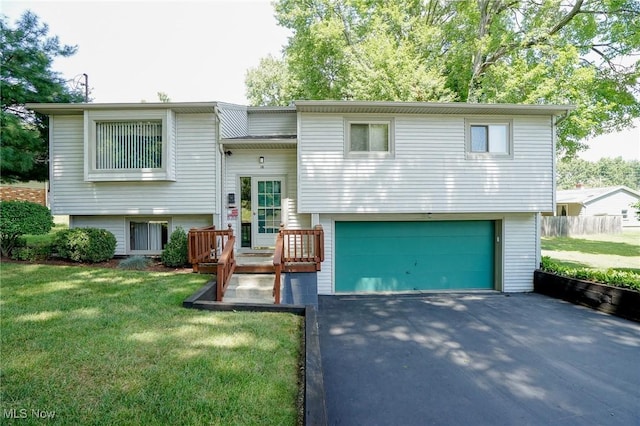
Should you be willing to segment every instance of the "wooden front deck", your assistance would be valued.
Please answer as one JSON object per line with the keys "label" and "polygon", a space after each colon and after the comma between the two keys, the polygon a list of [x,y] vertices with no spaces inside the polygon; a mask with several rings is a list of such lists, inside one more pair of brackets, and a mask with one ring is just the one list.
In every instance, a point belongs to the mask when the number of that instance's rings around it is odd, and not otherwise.
{"label": "wooden front deck", "polygon": [[188,238],[189,261],[193,266],[194,272],[215,274],[217,282],[216,289],[216,301],[222,301],[234,273],[273,274],[273,295],[275,304],[280,304],[280,285],[282,273],[291,272],[320,272],[321,264],[324,260],[324,235],[322,227],[318,225],[312,229],[287,229],[281,228],[276,237],[275,246],[272,257],[267,253],[239,255],[234,251],[235,238],[230,224],[227,230],[216,230],[214,226],[189,230]]}

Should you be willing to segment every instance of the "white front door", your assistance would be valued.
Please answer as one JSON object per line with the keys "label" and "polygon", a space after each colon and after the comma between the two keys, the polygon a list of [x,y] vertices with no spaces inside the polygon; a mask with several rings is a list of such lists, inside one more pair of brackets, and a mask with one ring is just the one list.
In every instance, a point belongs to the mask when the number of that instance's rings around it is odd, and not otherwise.
{"label": "white front door", "polygon": [[259,247],[274,247],[277,233],[283,220],[282,206],[283,194],[285,194],[284,183],[284,178],[280,177],[252,177],[252,245],[254,248]]}

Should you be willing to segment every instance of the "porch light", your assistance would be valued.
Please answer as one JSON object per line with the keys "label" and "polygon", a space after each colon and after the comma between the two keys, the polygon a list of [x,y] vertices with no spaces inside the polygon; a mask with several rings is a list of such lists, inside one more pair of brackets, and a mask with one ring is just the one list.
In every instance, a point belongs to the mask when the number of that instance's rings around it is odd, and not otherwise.
{"label": "porch light", "polygon": [[264,164],[265,159],[264,156],[260,156],[259,159],[259,164],[262,164],[260,165]]}

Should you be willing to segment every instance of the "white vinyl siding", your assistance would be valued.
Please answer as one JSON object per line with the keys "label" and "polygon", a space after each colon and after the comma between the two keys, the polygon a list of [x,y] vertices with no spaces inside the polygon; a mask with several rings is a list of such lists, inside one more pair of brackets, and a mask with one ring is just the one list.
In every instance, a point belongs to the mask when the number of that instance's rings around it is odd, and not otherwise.
{"label": "white vinyl siding", "polygon": [[125,217],[121,216],[70,216],[69,221],[69,228],[96,228],[105,229],[110,232],[113,233],[116,239],[116,246],[115,255],[123,255],[127,254],[126,247],[127,247],[126,240]]}
{"label": "white vinyl siding", "polygon": [[331,216],[327,215],[320,215],[319,220],[319,224],[323,227],[324,237],[324,251],[325,259],[321,266],[321,270],[317,274],[317,282],[318,294],[323,295],[329,295],[334,293],[333,277],[334,275],[334,258],[333,254],[334,240],[334,223]]}
{"label": "white vinyl siding", "polygon": [[484,157],[470,161],[466,158],[465,139],[465,116],[394,116],[394,156],[383,158],[353,158],[344,156],[345,120],[350,118],[341,115],[301,113],[298,140],[299,182],[299,212],[315,213],[448,213],[553,211],[553,153],[551,117],[510,117],[513,123],[513,157]]}
{"label": "white vinyl siding", "polygon": [[51,148],[51,207],[53,214],[84,215],[160,215],[187,214],[216,214],[216,180],[218,155],[216,141],[216,122],[214,114],[175,114],[175,181],[101,182],[88,182],[84,180],[83,134],[83,116],[54,116],[49,120],[52,124],[51,137],[53,142]]}
{"label": "white vinyl siding", "polygon": [[608,195],[595,200],[586,202],[581,211],[581,216],[602,216],[606,215],[613,216],[623,216],[623,209],[627,211],[627,215],[626,219],[623,217],[622,226],[639,226],[640,222],[636,213],[638,211],[630,205],[637,203],[640,199],[636,196],[622,189]]}
{"label": "white vinyl siding", "polygon": [[[142,222],[156,219],[147,216],[143,217],[129,216],[70,216],[70,228],[83,227],[89,227],[105,229],[113,233],[116,238],[117,243],[115,255],[121,255],[134,254],[127,250],[129,234],[127,228],[130,222]],[[169,234],[179,227],[182,227],[185,232],[192,228],[198,228],[212,225],[212,216],[206,215],[176,215],[178,216],[164,217],[158,220],[168,221],[170,225],[168,230]]]}
{"label": "white vinyl siding", "polygon": [[248,128],[247,107],[233,104],[222,103],[218,103],[220,122],[220,138],[231,138],[245,136],[248,134]]}
{"label": "white vinyl siding", "polygon": [[250,111],[248,115],[248,135],[257,136],[293,135],[295,135],[297,131],[297,123],[295,111],[289,112],[281,112],[277,113],[271,112],[263,113]]}
{"label": "white vinyl siding", "polygon": [[[310,215],[300,215],[297,211],[297,199],[296,151],[287,149],[269,150],[235,149],[232,156],[226,158],[223,196],[226,205],[227,194],[235,193],[236,207],[240,210],[240,177],[260,176],[265,178],[272,177],[277,178],[284,177],[285,181],[284,185],[286,193],[282,200],[282,216],[286,226],[291,229],[310,228]],[[222,223],[231,223],[234,230],[234,235],[239,235],[241,217],[239,213],[237,218],[230,217],[226,220]],[[265,157],[262,169],[258,161],[259,157]]]}
{"label": "white vinyl siding", "polygon": [[503,255],[504,263],[504,275],[503,292],[528,292],[533,291],[533,273],[538,267],[538,239],[536,217],[535,213],[527,215],[519,215],[507,216],[504,221],[504,251]]}

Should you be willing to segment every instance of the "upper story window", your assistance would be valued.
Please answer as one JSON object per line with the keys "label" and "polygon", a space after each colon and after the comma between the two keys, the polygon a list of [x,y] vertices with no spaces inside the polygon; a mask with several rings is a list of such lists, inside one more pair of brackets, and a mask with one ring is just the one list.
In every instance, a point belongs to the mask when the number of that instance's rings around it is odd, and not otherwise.
{"label": "upper story window", "polygon": [[393,142],[392,133],[392,122],[388,120],[382,121],[352,121],[346,121],[345,130],[347,137],[345,143],[347,155],[382,156],[388,156],[392,151]]}
{"label": "upper story window", "polygon": [[113,111],[85,112],[85,180],[92,181],[162,180],[174,180],[174,137],[171,129],[173,123],[171,111],[137,111],[129,114]]}
{"label": "upper story window", "polygon": [[512,149],[513,145],[512,136],[512,125],[511,121],[491,121],[487,122],[466,120],[466,151],[471,157],[478,156],[512,156]]}
{"label": "upper story window", "polygon": [[152,121],[110,122],[96,122],[96,170],[156,169],[162,169],[163,150],[162,121]]}

